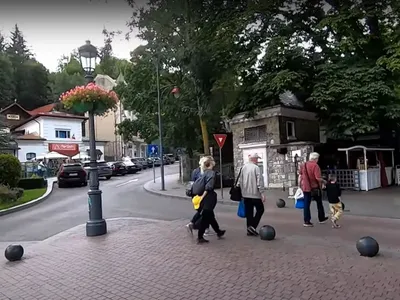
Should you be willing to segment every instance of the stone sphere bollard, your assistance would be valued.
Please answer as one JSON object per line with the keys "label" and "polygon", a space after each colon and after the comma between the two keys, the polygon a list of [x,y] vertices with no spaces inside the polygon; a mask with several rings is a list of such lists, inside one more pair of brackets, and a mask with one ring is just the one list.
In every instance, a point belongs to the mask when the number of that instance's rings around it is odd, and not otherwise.
{"label": "stone sphere bollard", "polygon": [[259,231],[259,235],[261,240],[271,240],[275,239],[276,233],[275,229],[271,226],[269,225],[265,225],[261,227]]}
{"label": "stone sphere bollard", "polygon": [[12,261],[16,261],[21,260],[22,257],[24,253],[24,250],[22,246],[20,245],[10,245],[6,248],[5,252],[5,256],[7,260]]}
{"label": "stone sphere bollard", "polygon": [[365,236],[358,240],[357,244],[356,242],[356,247],[361,256],[368,257],[373,257],[377,255],[379,251],[379,245],[377,241],[373,238],[369,236]]}
{"label": "stone sphere bollard", "polygon": [[280,208],[281,208],[285,207],[286,203],[283,199],[278,199],[276,202],[277,207]]}

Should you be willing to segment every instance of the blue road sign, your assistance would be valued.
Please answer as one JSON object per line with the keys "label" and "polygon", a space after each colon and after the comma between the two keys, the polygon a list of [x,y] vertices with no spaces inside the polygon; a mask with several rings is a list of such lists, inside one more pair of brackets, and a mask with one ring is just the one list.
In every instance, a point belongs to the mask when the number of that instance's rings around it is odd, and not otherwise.
{"label": "blue road sign", "polygon": [[150,144],[147,147],[147,151],[149,156],[154,156],[158,155],[159,152],[158,145]]}

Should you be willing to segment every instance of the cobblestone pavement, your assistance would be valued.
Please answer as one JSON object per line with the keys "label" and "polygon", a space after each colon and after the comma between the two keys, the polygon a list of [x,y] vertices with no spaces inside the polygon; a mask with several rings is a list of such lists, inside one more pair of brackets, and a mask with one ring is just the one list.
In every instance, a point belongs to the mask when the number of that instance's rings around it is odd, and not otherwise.
{"label": "cobblestone pavement", "polygon": [[[184,228],[185,220],[168,222],[136,219],[108,220],[109,234],[100,237],[86,238],[84,226],[79,226],[39,243],[27,247],[24,261],[13,263],[0,259],[0,299],[31,300],[86,299],[173,300],[243,300],[250,299],[287,300],[291,299],[318,300],[342,299],[361,300],[391,300],[400,299],[400,241],[398,237],[399,220],[344,216],[341,229],[332,229],[330,224],[316,224],[314,228],[302,228],[299,212],[294,210],[269,208],[261,224],[272,224],[277,232],[277,240],[266,242],[257,238],[245,236],[243,221],[230,213],[219,213],[217,217],[222,227],[227,229],[226,239],[219,240],[215,237],[210,237],[210,244],[198,246]],[[367,234],[374,236],[380,243],[382,254],[374,258],[360,257],[355,248],[356,239]]]}

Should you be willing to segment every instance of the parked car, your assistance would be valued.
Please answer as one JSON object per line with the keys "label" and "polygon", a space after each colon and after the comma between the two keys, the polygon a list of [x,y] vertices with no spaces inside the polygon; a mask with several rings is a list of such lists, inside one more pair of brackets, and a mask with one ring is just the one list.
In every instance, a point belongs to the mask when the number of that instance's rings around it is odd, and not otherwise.
{"label": "parked car", "polygon": [[141,170],[140,169],[138,165],[137,167],[137,164],[132,162],[130,158],[125,158],[123,161],[123,162],[127,169],[127,173],[130,174],[134,174]]}
{"label": "parked car", "polygon": [[148,168],[148,166],[147,159],[139,157],[136,157],[132,159],[136,161],[133,162],[141,164],[143,169],[144,169],[144,170]]}
{"label": "parked car", "polygon": [[[97,163],[98,173],[98,177],[101,178],[103,177],[107,179],[105,180],[109,180],[112,176],[112,170],[108,163],[104,161],[98,161]],[[89,171],[90,165],[90,161],[84,161],[83,164],[84,169],[86,170],[88,174],[88,178],[90,177],[90,173]]]}
{"label": "parked car", "polygon": [[80,163],[77,163],[73,164],[62,164],[57,175],[57,180],[58,186],[59,188],[63,188],[67,186],[68,185],[76,185],[87,186],[88,182],[87,181],[87,174],[83,167]]}
{"label": "parked car", "polygon": [[143,170],[144,168],[140,161],[139,161],[136,159],[131,159],[131,162],[135,164],[139,169],[139,171]]}
{"label": "parked car", "polygon": [[128,171],[124,163],[120,161],[116,161],[118,162],[110,162],[107,164],[111,167],[112,171],[112,175],[115,176],[120,175],[125,176],[128,172]]}
{"label": "parked car", "polygon": [[165,165],[169,165],[170,163],[170,162],[169,158],[165,155],[163,157],[163,164]]}
{"label": "parked car", "polygon": [[166,156],[169,160],[172,165],[175,161],[175,156],[172,154],[167,154]]}
{"label": "parked car", "polygon": [[151,168],[153,167],[153,162],[152,158],[148,157],[147,159],[146,157],[148,167]]}
{"label": "parked car", "polygon": [[159,157],[152,157],[151,159],[154,164],[155,167],[159,167],[161,165],[161,161]]}

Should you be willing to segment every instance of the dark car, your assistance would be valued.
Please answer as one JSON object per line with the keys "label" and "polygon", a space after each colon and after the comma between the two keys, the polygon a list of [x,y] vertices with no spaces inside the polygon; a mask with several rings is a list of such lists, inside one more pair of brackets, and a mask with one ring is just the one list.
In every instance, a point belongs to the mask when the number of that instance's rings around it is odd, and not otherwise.
{"label": "dark car", "polygon": [[147,159],[139,157],[132,158],[135,160],[140,164],[143,166],[142,167],[144,170],[148,168],[148,164]]}
{"label": "dark car", "polygon": [[171,163],[169,158],[165,155],[163,157],[163,164],[165,165],[169,165]]}
{"label": "dark car", "polygon": [[115,176],[121,175],[124,176],[128,173],[128,171],[124,163],[122,162],[110,162],[107,164],[111,167],[112,171],[112,175]]}
{"label": "dark car", "polygon": [[147,162],[147,166],[150,168],[154,167],[153,166],[153,160],[149,157],[150,158],[146,158]]}
{"label": "dark car", "polygon": [[74,164],[65,164],[61,165],[60,169],[57,175],[57,180],[58,186],[59,188],[63,188],[69,185],[74,185],[87,186],[88,182],[87,181],[87,174],[82,165],[78,163]]}
{"label": "dark car", "polygon": [[[104,161],[98,161],[97,163],[98,173],[98,177],[101,178],[103,177],[107,179],[105,180],[109,180],[112,176],[112,170],[110,166]],[[86,170],[88,174],[88,179],[90,176],[90,171],[89,173],[90,165],[90,161],[86,161],[82,163],[85,170]]]}
{"label": "dark car", "polygon": [[[130,160],[132,161],[131,162],[135,164],[139,169],[140,171],[146,168],[142,165],[141,161],[135,158],[134,158]],[[147,169],[147,166],[146,167]]]}
{"label": "dark car", "polygon": [[167,154],[166,156],[169,160],[172,165],[176,160],[174,155],[172,154]]}

